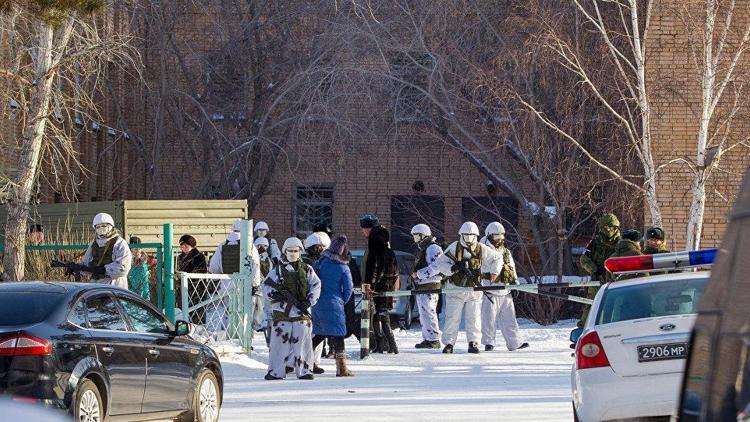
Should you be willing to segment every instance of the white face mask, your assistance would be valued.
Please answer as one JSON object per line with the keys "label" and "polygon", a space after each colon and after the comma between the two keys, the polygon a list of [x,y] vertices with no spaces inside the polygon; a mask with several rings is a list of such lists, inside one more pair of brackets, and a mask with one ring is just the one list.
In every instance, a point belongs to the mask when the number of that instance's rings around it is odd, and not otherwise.
{"label": "white face mask", "polygon": [[414,242],[418,244],[419,243],[423,240],[424,236],[425,235],[419,234],[414,234],[413,236]]}
{"label": "white face mask", "polygon": [[101,237],[105,237],[109,234],[111,230],[111,226],[107,225],[106,225],[95,228],[96,234]]}
{"label": "white face mask", "polygon": [[285,253],[288,262],[292,263],[297,261],[300,259],[301,253],[299,250],[287,250]]}
{"label": "white face mask", "polygon": [[477,236],[473,234],[464,234],[462,235],[461,235],[463,242],[466,245],[471,245],[475,243],[477,239]]}
{"label": "white face mask", "polygon": [[256,232],[258,237],[266,237],[266,236],[268,232],[267,230],[257,230]]}

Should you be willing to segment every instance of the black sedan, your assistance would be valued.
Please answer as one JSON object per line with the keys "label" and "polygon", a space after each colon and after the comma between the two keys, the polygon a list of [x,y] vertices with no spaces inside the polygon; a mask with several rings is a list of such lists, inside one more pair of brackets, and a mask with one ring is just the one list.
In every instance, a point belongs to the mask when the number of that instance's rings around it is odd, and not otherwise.
{"label": "black sedan", "polygon": [[172,419],[217,422],[223,393],[223,379],[220,361],[212,349],[188,337],[189,324],[183,321],[172,324],[152,305],[128,291],[102,284],[21,282],[0,284],[0,392],[16,401],[37,402],[63,409],[71,413],[77,421]]}

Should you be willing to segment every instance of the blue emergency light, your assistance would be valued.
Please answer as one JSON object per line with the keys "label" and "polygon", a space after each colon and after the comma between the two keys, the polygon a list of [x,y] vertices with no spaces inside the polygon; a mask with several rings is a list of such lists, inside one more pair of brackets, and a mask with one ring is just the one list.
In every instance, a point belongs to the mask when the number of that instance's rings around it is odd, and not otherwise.
{"label": "blue emergency light", "polygon": [[713,263],[718,251],[717,249],[705,249],[707,250],[690,251],[626,257],[609,258],[605,262],[605,268],[612,273],[641,272],[709,266]]}

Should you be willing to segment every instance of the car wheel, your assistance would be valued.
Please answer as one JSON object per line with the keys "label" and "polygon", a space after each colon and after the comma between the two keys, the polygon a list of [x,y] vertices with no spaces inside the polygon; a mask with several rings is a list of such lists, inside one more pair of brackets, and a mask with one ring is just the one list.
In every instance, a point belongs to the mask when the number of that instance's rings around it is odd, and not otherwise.
{"label": "car wheel", "polygon": [[219,389],[218,382],[213,372],[208,369],[204,369],[200,374],[198,378],[197,388],[193,402],[193,408],[194,420],[200,422],[214,422],[218,421],[221,402],[221,394]]}
{"label": "car wheel", "polygon": [[103,405],[101,395],[95,383],[88,379],[84,379],[78,386],[72,406],[75,422],[100,422],[104,420],[105,414]]}

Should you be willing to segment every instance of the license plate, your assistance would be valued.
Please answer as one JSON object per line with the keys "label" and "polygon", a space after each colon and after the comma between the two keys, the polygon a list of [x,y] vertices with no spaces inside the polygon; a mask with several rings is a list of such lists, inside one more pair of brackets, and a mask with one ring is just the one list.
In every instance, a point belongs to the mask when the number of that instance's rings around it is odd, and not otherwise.
{"label": "license plate", "polygon": [[687,343],[683,342],[681,343],[677,343],[637,346],[638,357],[638,361],[641,362],[655,361],[677,359],[683,359],[687,357],[688,351],[688,347]]}

